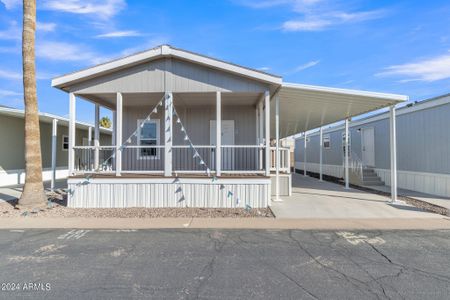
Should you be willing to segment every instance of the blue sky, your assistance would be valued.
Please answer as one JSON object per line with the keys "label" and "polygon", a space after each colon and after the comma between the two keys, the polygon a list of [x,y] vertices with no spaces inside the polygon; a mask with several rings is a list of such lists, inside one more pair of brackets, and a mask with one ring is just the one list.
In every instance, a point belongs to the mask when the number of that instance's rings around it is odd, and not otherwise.
{"label": "blue sky", "polygon": [[[405,94],[415,101],[450,92],[450,3],[446,1],[375,1],[353,0],[340,1],[314,0],[216,0],[212,1],[188,0],[143,1],[109,0],[81,1],[77,0],[40,0],[37,11],[37,42],[36,46],[39,108],[43,111],[65,116],[68,111],[68,95],[50,87],[52,77],[165,43],[283,76],[285,81],[291,82]],[[15,107],[23,107],[21,73],[21,0],[0,0],[0,104]],[[90,103],[78,101],[78,120],[93,121],[93,108]]]}

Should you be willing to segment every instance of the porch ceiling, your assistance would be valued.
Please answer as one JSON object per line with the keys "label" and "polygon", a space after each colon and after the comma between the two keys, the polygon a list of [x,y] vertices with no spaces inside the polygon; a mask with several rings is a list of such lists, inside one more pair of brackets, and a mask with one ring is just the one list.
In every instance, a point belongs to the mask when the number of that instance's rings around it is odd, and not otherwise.
{"label": "porch ceiling", "polygon": [[[283,138],[301,132],[307,131],[318,127],[336,122],[408,100],[407,96],[393,94],[389,94],[343,89],[284,83],[278,92],[280,100],[280,137]],[[271,102],[271,136],[275,137],[275,97]]]}
{"label": "porch ceiling", "polygon": [[[174,104],[180,106],[191,106],[216,105],[216,93],[206,92],[208,93],[174,93]],[[123,93],[124,106],[139,106],[156,105],[161,99],[165,93]],[[260,99],[262,95],[261,93],[228,93],[222,92],[222,106],[226,106],[255,105]],[[114,110],[116,105],[116,93],[98,93],[94,94],[87,94],[77,95],[87,100],[101,105]]]}

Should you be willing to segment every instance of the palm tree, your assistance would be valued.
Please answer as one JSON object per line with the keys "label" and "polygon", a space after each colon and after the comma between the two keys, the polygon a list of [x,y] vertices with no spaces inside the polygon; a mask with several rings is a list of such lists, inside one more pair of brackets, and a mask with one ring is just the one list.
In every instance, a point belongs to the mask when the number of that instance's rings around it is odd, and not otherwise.
{"label": "palm tree", "polygon": [[25,169],[26,175],[24,188],[19,201],[19,206],[27,208],[36,207],[46,205],[47,198],[44,191],[42,176],[42,166],[39,123],[35,71],[35,41],[36,19],[36,4],[35,0],[23,0],[23,20],[22,43],[23,76],[25,114]]}
{"label": "palm tree", "polygon": [[102,117],[99,122],[99,126],[105,128],[111,128],[111,119],[110,121],[109,117],[105,116],[106,117]]}

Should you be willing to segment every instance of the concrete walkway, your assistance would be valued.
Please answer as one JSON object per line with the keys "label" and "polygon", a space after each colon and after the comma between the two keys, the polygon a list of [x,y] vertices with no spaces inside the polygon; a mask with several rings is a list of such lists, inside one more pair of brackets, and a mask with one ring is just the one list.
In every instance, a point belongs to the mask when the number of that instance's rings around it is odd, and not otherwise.
{"label": "concrete walkway", "polygon": [[[442,197],[434,195],[403,189],[398,189],[398,194],[399,196],[403,196],[415,199],[422,201],[442,207],[446,208],[450,210],[450,198],[446,197]],[[379,191],[386,192],[390,193],[390,186],[364,186],[367,188]]]}
{"label": "concrete walkway", "polygon": [[[14,185],[16,186],[0,187],[0,203],[2,202],[11,201],[19,198],[22,192],[23,186],[24,185]],[[66,188],[67,186],[67,180],[65,179],[60,179],[55,181],[55,187],[58,189]],[[50,181],[45,181],[44,184],[45,189],[48,190],[50,189]]]}
{"label": "concrete walkway", "polygon": [[353,189],[345,190],[343,186],[324,181],[320,182],[318,179],[297,174],[292,174],[293,190],[292,196],[288,197],[283,197],[283,202],[276,202],[272,204],[271,208],[277,218],[300,219],[409,219],[427,219],[442,218],[442,216],[436,214],[425,212],[408,204],[396,205],[388,204],[389,198],[379,195],[365,192]]}

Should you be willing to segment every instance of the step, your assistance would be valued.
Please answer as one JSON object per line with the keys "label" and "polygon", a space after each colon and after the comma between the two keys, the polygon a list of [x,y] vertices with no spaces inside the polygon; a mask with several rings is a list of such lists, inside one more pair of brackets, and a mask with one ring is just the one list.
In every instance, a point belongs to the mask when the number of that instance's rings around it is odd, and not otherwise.
{"label": "step", "polygon": [[380,180],[363,180],[363,185],[370,186],[383,186],[384,184],[385,183]]}

